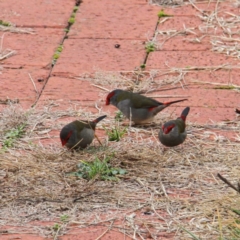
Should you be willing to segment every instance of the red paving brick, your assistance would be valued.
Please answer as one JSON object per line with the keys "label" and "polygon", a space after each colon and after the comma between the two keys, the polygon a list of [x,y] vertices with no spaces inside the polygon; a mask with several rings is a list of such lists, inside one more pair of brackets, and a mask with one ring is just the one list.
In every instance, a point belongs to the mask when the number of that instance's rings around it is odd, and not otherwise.
{"label": "red paving brick", "polygon": [[[194,15],[192,16],[180,16],[176,17],[176,16],[169,17],[166,19],[161,20],[164,21],[158,25],[158,31],[166,31],[175,30],[180,31],[184,30],[185,26],[188,30],[188,28],[196,28],[196,32],[197,30],[197,26],[201,25],[202,23],[202,21],[198,16]],[[193,29],[192,31],[194,31]],[[167,14],[167,11],[166,12]]]}
{"label": "red paving brick", "polygon": [[140,39],[144,40],[148,37],[151,37],[155,28],[158,19],[157,14],[161,9],[159,6],[152,6],[146,5],[146,1],[136,1],[138,0],[130,1],[117,1],[113,4],[111,0],[93,1],[83,1],[83,2],[77,15],[77,19],[75,23],[71,29],[69,36],[72,38],[76,38],[113,39]]}
{"label": "red paving brick", "polygon": [[175,37],[169,41],[171,39],[168,39],[169,37],[165,35],[165,36],[157,35],[158,50],[161,51],[204,51],[211,50],[211,46],[209,42],[209,37],[204,37],[206,38],[202,39],[200,43],[196,42],[196,40],[194,40],[198,37],[194,35],[183,36],[185,35]]}
{"label": "red paving brick", "polygon": [[94,105],[95,102],[98,101],[99,95],[99,91],[97,88],[93,87],[89,81],[83,81],[75,79],[64,78],[56,77],[51,77],[47,85],[41,98],[41,100],[59,100],[64,102],[65,101],[78,101],[84,105],[82,106],[86,106],[86,102],[90,102]]}
{"label": "red paving brick", "polygon": [[[74,76],[78,76],[84,73],[93,73],[100,70],[103,71],[117,71],[121,70],[132,71],[135,67],[139,67],[142,63],[145,55],[144,45],[142,41],[138,40],[116,40],[112,39],[108,40],[102,39],[67,39],[64,43],[64,49],[59,60],[54,68],[53,73],[54,74],[61,72],[66,72],[71,74]],[[120,44],[120,48],[115,48],[115,44]]]}
{"label": "red paving brick", "polygon": [[15,65],[23,67],[28,66],[37,66],[40,68],[46,67],[50,63],[51,63],[54,52],[62,40],[64,32],[63,29],[45,29],[37,28],[35,30],[35,34],[25,34],[9,33],[5,33],[4,38],[4,48],[8,48],[17,51],[16,55],[2,61],[3,64],[8,65]]}
{"label": "red paving brick", "polygon": [[[28,108],[35,102],[37,95],[33,84],[30,79],[30,75],[31,76],[35,84],[38,91],[40,91],[44,83],[45,82],[38,82],[38,80],[46,80],[49,71],[42,69],[37,68],[39,67],[31,67],[33,68],[23,69],[11,69],[3,68],[1,76],[0,86],[1,90],[0,95],[0,99],[2,100],[11,99],[9,100],[19,99],[19,102],[23,108],[27,109]],[[0,105],[0,107],[4,107],[2,106]]]}
{"label": "red paving brick", "polygon": [[231,64],[236,65],[240,62],[236,59],[234,59],[225,55],[221,54],[217,54],[213,52],[207,51],[190,51],[192,52],[186,51],[156,51],[152,53],[151,53],[148,60],[147,69],[157,69],[166,68],[166,62],[169,67],[174,68],[172,67],[179,68],[184,68],[194,66],[218,66],[226,64]]}
{"label": "red paving brick", "polygon": [[52,1],[45,0],[41,0],[25,1],[27,2],[12,0],[7,1],[0,1],[0,7],[1,11],[0,14],[0,19],[5,20],[3,21],[8,21],[18,26],[31,27],[35,27],[37,28],[42,27],[59,28],[63,29],[67,24],[68,19],[70,16],[76,1],[72,0],[62,1],[61,3],[57,0],[50,0]]}

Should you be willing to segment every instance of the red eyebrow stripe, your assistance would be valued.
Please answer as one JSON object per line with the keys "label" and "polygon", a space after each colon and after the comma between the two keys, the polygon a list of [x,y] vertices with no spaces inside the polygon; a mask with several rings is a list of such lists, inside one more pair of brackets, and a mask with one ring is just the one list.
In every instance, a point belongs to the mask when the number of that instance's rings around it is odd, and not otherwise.
{"label": "red eyebrow stripe", "polygon": [[61,139],[62,145],[63,146],[65,146],[71,136],[73,132],[72,129],[68,134],[66,138],[65,139]]}
{"label": "red eyebrow stripe", "polygon": [[116,93],[112,92],[110,93],[109,93],[106,99],[106,105],[109,105],[110,103],[110,99],[113,95],[114,97],[114,94]]}

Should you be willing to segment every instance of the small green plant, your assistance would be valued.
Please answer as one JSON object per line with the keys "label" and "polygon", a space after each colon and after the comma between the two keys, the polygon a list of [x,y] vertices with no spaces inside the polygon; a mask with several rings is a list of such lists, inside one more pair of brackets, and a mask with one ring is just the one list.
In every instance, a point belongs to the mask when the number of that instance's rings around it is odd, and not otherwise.
{"label": "small green plant", "polygon": [[58,53],[54,53],[53,58],[53,60],[57,60],[60,56],[60,54]]}
{"label": "small green plant", "polygon": [[93,179],[97,177],[101,179],[102,180],[118,180],[117,175],[121,175],[126,174],[126,170],[119,168],[113,168],[110,164],[110,157],[106,157],[102,160],[100,160],[97,156],[94,161],[90,162],[82,161],[78,165],[79,170],[76,172],[69,174],[89,180]]}
{"label": "small green plant", "polygon": [[63,49],[63,45],[59,45],[56,51],[60,53],[60,51],[61,53]]}
{"label": "small green plant", "polygon": [[69,24],[71,25],[75,23],[75,15],[74,17],[70,17],[68,21]]}
{"label": "small green plant", "polygon": [[67,222],[69,220],[69,216],[65,214],[61,216],[60,219],[62,222]]}
{"label": "small green plant", "polygon": [[7,27],[9,27],[13,25],[9,22],[5,22],[7,21],[0,20],[0,25]]}
{"label": "small green plant", "polygon": [[75,18],[76,15],[74,11],[71,15],[71,18]]}
{"label": "small green plant", "polygon": [[236,87],[232,85],[223,85],[221,86],[217,86],[213,88],[215,89],[228,90],[240,89],[239,87]]}
{"label": "small green plant", "polygon": [[78,11],[79,7],[77,6],[76,5],[73,9],[73,12],[76,13]]}
{"label": "small green plant", "polygon": [[151,42],[148,42],[145,46],[145,48],[147,53],[154,52],[156,50],[156,46],[155,43],[154,43],[150,41]]}
{"label": "small green plant", "polygon": [[231,209],[232,211],[233,212],[237,214],[238,215],[240,215],[240,210],[235,209]]}
{"label": "small green plant", "polygon": [[140,67],[141,69],[145,69],[146,68],[146,64],[141,64]]}
{"label": "small green plant", "polygon": [[192,238],[192,239],[196,240],[200,240],[200,238],[196,237],[193,233],[181,226],[180,227],[180,228],[189,234]]}
{"label": "small green plant", "polygon": [[54,54],[52,58],[53,60],[52,61],[52,65],[55,65],[57,60],[60,56],[60,55],[63,50],[63,45],[59,45]]}
{"label": "small green plant", "polygon": [[59,231],[61,227],[61,225],[57,223],[55,223],[52,228],[54,231]]}
{"label": "small green plant", "polygon": [[117,111],[115,116],[115,120],[119,122],[121,122],[122,121],[124,116],[122,112],[121,111]]}
{"label": "small green plant", "polygon": [[164,12],[164,8],[163,10],[162,8],[158,14],[158,17],[159,19],[165,17],[171,17],[172,15],[167,14]]}
{"label": "small green plant", "polygon": [[116,142],[120,141],[120,140],[127,131],[127,128],[122,128],[118,126],[115,126],[113,127],[109,130],[105,128],[104,128],[106,132],[106,133],[108,136],[108,140],[111,141],[118,141]]}
{"label": "small green plant", "polygon": [[4,137],[5,140],[3,142],[2,147],[6,149],[6,148],[10,148],[13,147],[15,141],[23,136],[25,132],[26,124],[21,124],[15,128],[11,129],[8,131],[6,133]]}

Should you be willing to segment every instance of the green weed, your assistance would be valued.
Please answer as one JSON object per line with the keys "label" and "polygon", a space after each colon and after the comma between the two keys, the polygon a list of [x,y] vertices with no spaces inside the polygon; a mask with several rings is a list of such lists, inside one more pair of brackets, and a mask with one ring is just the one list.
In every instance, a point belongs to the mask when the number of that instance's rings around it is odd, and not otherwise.
{"label": "green weed", "polygon": [[13,147],[14,144],[16,140],[20,138],[24,135],[26,126],[26,124],[21,124],[15,128],[11,129],[5,133],[4,140],[2,146],[5,149]]}
{"label": "green weed", "polygon": [[106,132],[106,133],[108,136],[108,140],[111,141],[118,141],[116,142],[120,141],[120,140],[127,131],[127,128],[122,128],[119,126],[114,125],[116,126],[112,127],[109,131],[108,129],[104,128]]}
{"label": "green weed", "polygon": [[61,216],[60,219],[62,222],[67,222],[69,220],[69,216],[65,214]]}
{"label": "green weed", "polygon": [[74,17],[70,17],[68,21],[69,24],[71,25],[75,23],[75,15]]}
{"label": "green weed", "polygon": [[115,116],[115,120],[119,122],[121,122],[123,120],[124,116],[122,112],[121,111],[117,111]]}
{"label": "green weed", "polygon": [[59,231],[61,227],[61,225],[57,223],[55,223],[52,228],[54,231]]}
{"label": "green weed", "polygon": [[78,11],[79,7],[75,6],[73,9],[73,12],[76,13]]}
{"label": "green weed", "polygon": [[200,240],[200,238],[196,237],[193,233],[181,226],[180,227],[180,228],[189,234],[192,238],[192,239],[196,240]]}
{"label": "green weed", "polygon": [[172,15],[167,14],[163,11],[165,10],[164,9],[160,10],[160,12],[158,13],[158,17],[159,19],[165,17],[171,17]]}
{"label": "green weed", "polygon": [[221,86],[217,86],[213,88],[216,89],[229,90],[237,89],[240,89],[240,88],[232,85],[223,85]]}
{"label": "green weed", "polygon": [[13,25],[9,22],[5,22],[7,21],[0,20],[0,25],[7,27],[9,27]]}
{"label": "green weed", "polygon": [[146,51],[147,53],[154,52],[156,49],[156,44],[150,41],[151,42],[148,42],[145,46]]}
{"label": "green weed", "polygon": [[57,60],[60,56],[60,55],[63,50],[63,45],[59,45],[54,54],[52,58],[53,60],[52,61],[52,65],[55,65]]}
{"label": "green weed", "polygon": [[93,179],[98,177],[99,179],[104,180],[118,180],[117,175],[121,175],[126,174],[126,170],[119,168],[113,168],[110,164],[110,157],[107,157],[102,160],[100,160],[97,156],[94,161],[90,162],[82,161],[78,165],[79,170],[77,172],[71,173],[69,174],[89,180]]}

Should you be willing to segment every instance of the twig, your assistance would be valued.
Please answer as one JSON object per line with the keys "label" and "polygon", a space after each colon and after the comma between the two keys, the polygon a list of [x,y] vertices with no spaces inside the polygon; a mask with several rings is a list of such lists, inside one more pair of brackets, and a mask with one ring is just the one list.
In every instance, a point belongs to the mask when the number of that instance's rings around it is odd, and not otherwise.
{"label": "twig", "polygon": [[160,184],[164,194],[167,199],[169,199],[168,195],[162,182],[161,180],[160,183]]}
{"label": "twig", "polygon": [[99,111],[99,115],[101,113],[102,109],[101,107],[100,109],[95,101],[95,108]]}
{"label": "twig", "polygon": [[94,135],[97,140],[101,146],[103,146],[97,135],[94,133]]}
{"label": "twig", "polygon": [[73,149],[84,139],[80,139],[72,148],[68,149],[66,150],[68,151],[64,151],[64,150],[57,155],[60,156],[61,156],[65,153],[72,150]]}
{"label": "twig", "polygon": [[232,87],[238,89],[240,89],[240,86],[238,85],[230,84],[218,83],[212,82],[208,82],[196,80],[189,80],[192,82],[204,84],[209,84],[219,86],[227,86]]}
{"label": "twig", "polygon": [[7,49],[6,51],[10,51],[4,54],[3,47],[4,34],[5,35],[4,33],[1,37],[0,52],[0,60],[2,60],[6,58],[11,56],[12,55],[16,53],[16,51]]}
{"label": "twig", "polygon": [[39,95],[39,93],[37,89],[33,79],[32,78],[30,73],[28,73],[30,79],[34,87],[36,93]]}
{"label": "twig", "polygon": [[237,188],[225,178],[218,173],[217,176],[230,187],[239,193],[240,193],[240,189]]}
{"label": "twig", "polygon": [[58,234],[62,227],[62,225],[60,225],[56,232],[54,236],[54,240],[57,240],[58,238]]}
{"label": "twig", "polygon": [[100,236],[95,239],[95,240],[99,240],[111,229],[114,222],[114,220],[113,220],[110,225]]}
{"label": "twig", "polygon": [[20,28],[13,26],[8,26],[10,27],[0,25],[0,31],[8,31],[14,33],[21,33],[26,34],[24,33],[29,34],[35,34],[33,29],[29,28]]}
{"label": "twig", "polygon": [[181,98],[192,97],[189,95],[158,95],[150,96],[146,95],[147,97],[154,98]]}
{"label": "twig", "polygon": [[106,91],[109,92],[111,91],[108,89],[95,84],[90,84],[93,86]]}
{"label": "twig", "polygon": [[1,37],[2,41],[1,39],[0,50],[0,54],[2,51],[3,46],[3,42],[4,36],[5,34],[4,33]]}
{"label": "twig", "polygon": [[189,1],[194,8],[199,11],[203,14],[204,12],[200,9],[190,0]]}
{"label": "twig", "polygon": [[11,50],[11,51],[1,57],[0,56],[0,60],[2,60],[11,56],[15,54],[17,52],[13,50]]}

